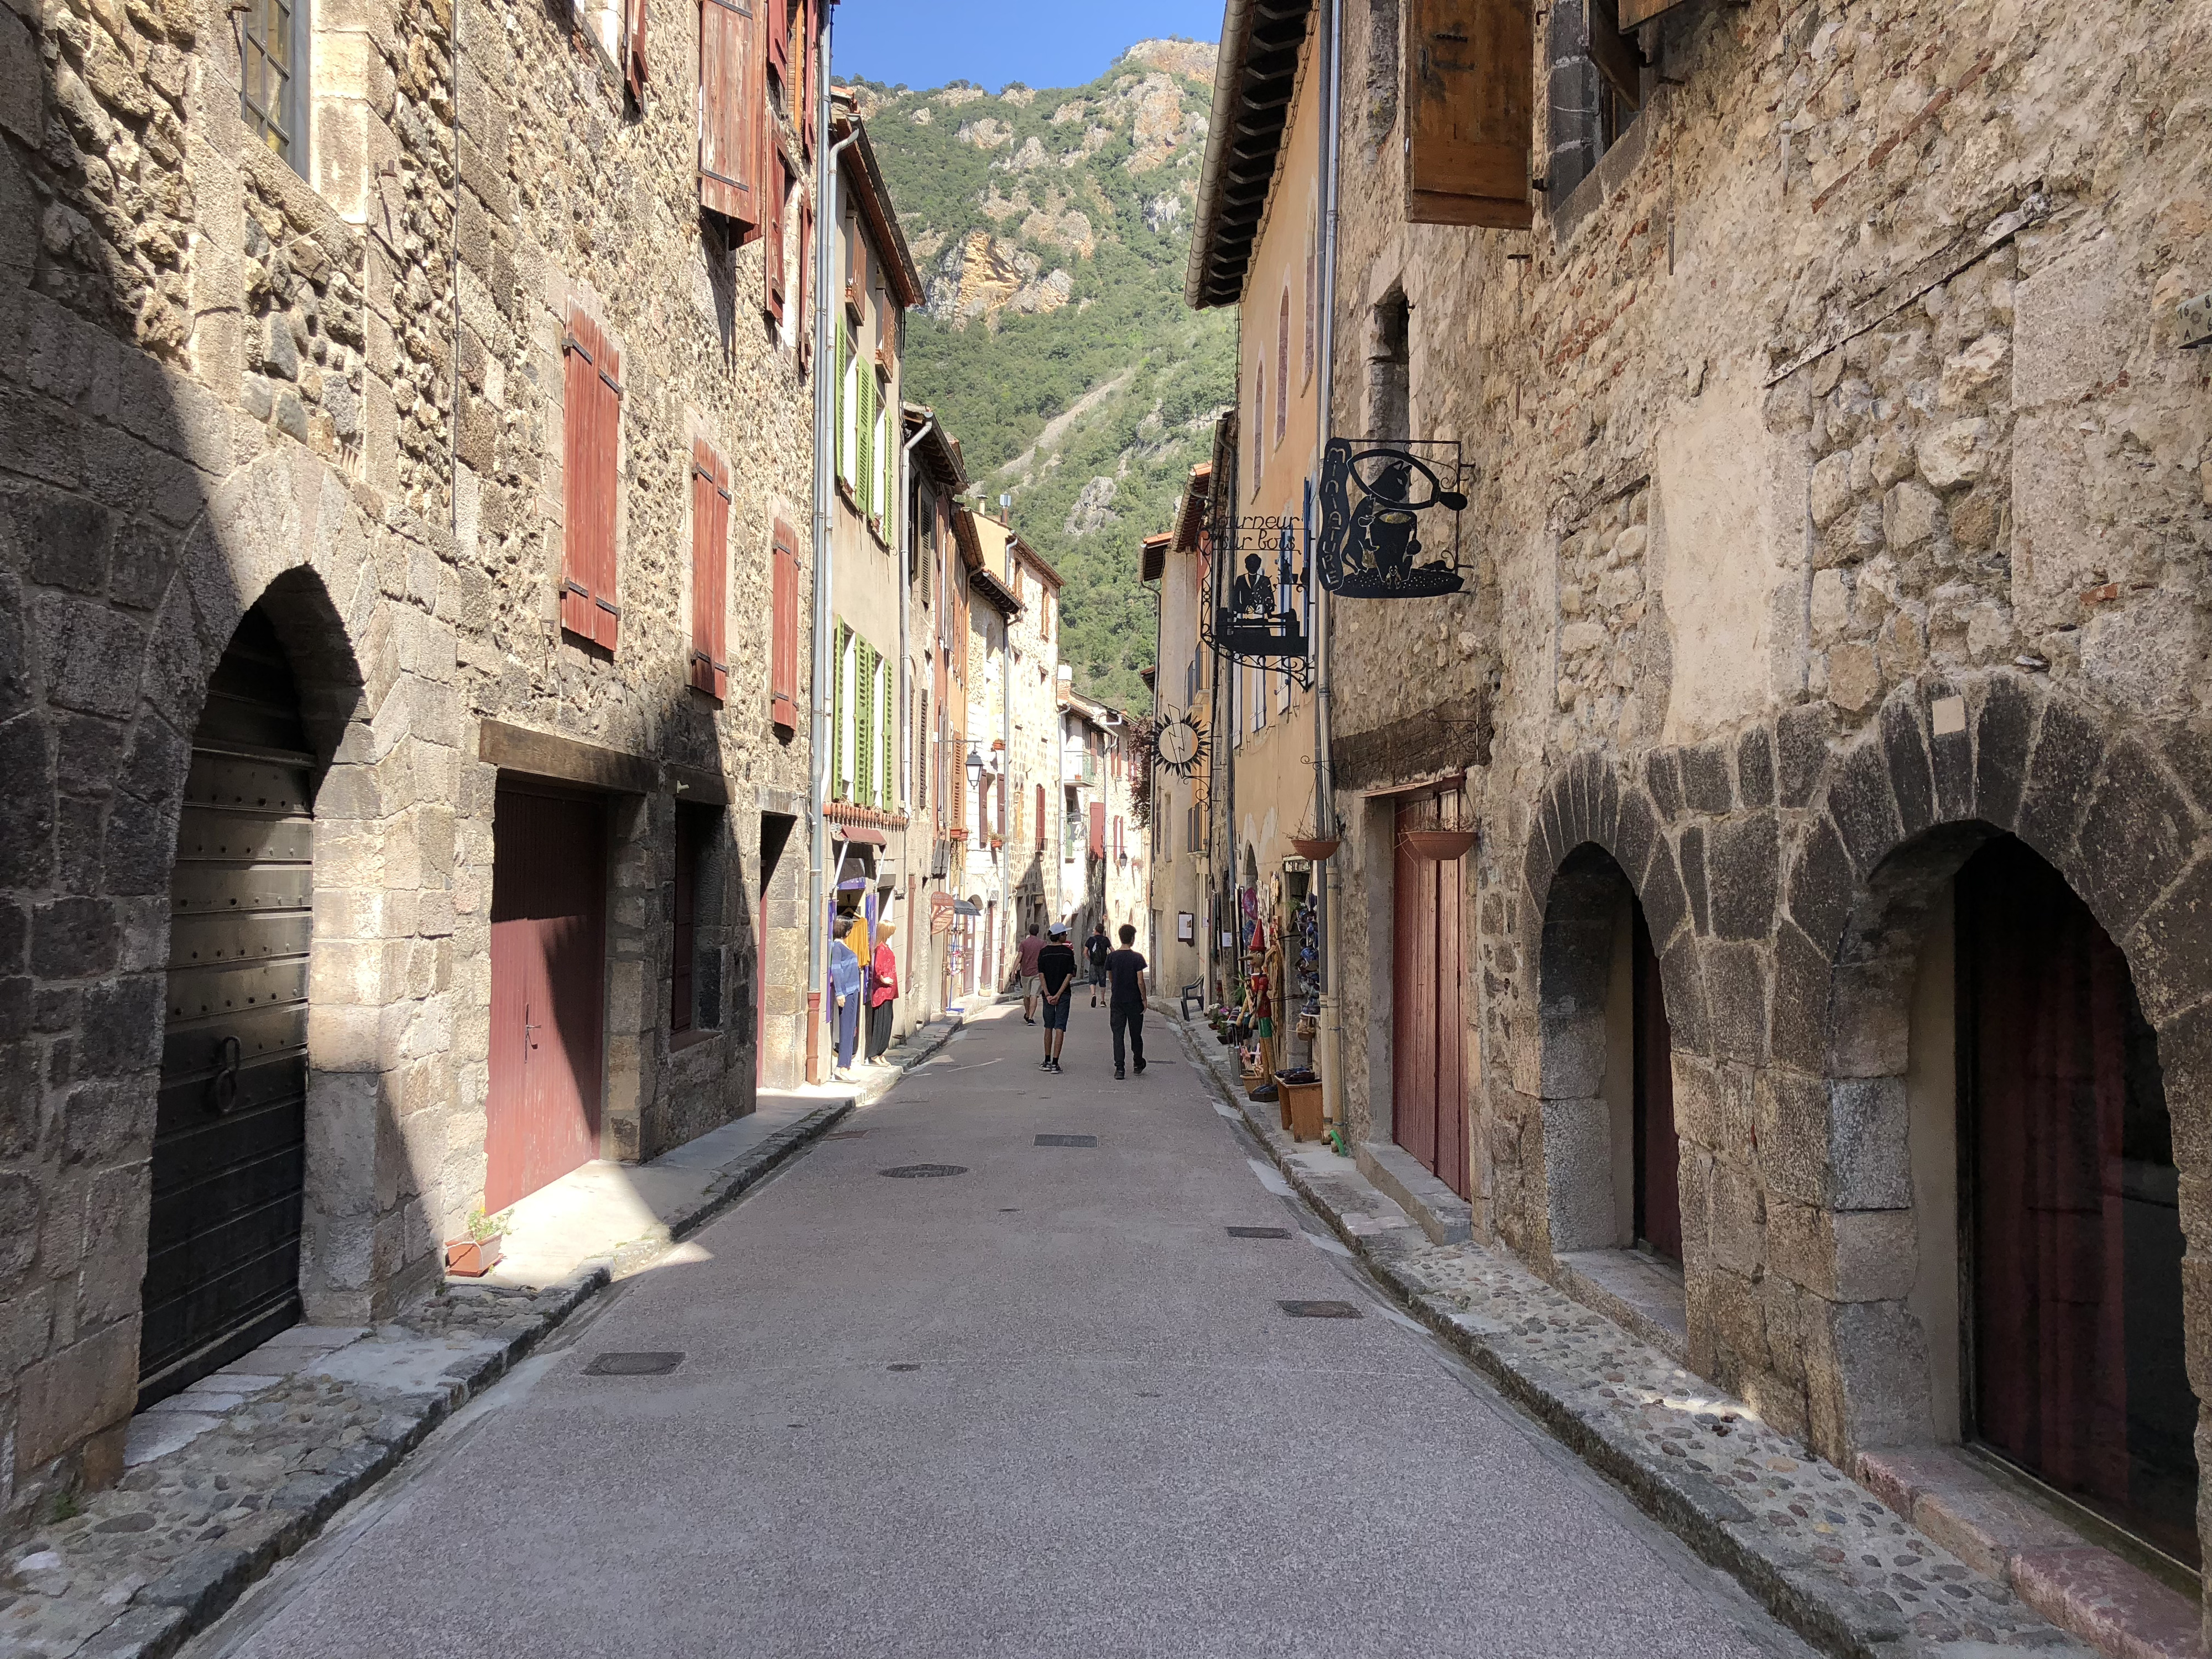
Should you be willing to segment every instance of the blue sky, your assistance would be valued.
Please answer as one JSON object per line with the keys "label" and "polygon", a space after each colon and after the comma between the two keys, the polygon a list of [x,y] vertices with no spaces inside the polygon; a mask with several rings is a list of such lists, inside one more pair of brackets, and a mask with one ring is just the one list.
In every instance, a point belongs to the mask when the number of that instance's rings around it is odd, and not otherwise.
{"label": "blue sky", "polygon": [[1099,76],[1128,46],[1143,39],[1178,35],[1210,41],[1218,38],[1223,0],[842,0],[834,11],[833,67],[836,74],[925,88],[963,77],[997,92],[1009,80],[1039,88],[1080,85]]}

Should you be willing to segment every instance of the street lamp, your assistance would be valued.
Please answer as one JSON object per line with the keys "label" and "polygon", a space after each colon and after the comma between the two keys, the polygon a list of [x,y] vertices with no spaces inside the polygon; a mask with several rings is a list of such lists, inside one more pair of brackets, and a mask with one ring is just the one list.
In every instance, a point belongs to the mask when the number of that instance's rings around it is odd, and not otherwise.
{"label": "street lamp", "polygon": [[965,763],[965,768],[972,789],[979,787],[981,777],[984,769],[984,763],[979,752],[972,747]]}

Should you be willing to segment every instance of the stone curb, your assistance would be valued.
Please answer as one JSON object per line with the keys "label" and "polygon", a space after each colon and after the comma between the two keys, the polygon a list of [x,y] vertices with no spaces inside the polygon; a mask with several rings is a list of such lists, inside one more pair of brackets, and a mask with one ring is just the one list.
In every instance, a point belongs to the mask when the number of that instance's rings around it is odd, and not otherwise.
{"label": "stone curb", "polygon": [[[345,1449],[321,1473],[295,1476],[274,1494],[260,1522],[189,1553],[137,1592],[128,1610],[81,1649],[81,1659],[165,1659],[219,1620],[252,1584],[310,1541],[337,1511],[377,1483],[457,1409],[495,1383],[616,1276],[611,1266],[599,1264],[533,1297],[531,1315],[514,1322],[501,1348],[457,1360],[445,1390],[398,1395],[371,1437]],[[672,1243],[702,1229],[853,1111],[856,1102],[850,1098],[826,1103],[750,1149],[726,1170],[703,1204],[671,1226]],[[947,1042],[957,1022],[904,1061],[898,1076]],[[648,1263],[624,1262],[625,1274]]]}
{"label": "stone curb", "polygon": [[598,1267],[532,1297],[532,1312],[513,1322],[498,1349],[465,1356],[448,1368],[446,1389],[397,1395],[369,1437],[342,1450],[321,1473],[297,1474],[273,1494],[260,1520],[185,1554],[160,1577],[139,1588],[125,1613],[94,1637],[80,1651],[81,1659],[163,1659],[216,1621],[252,1583],[306,1545],[341,1508],[374,1485],[454,1411],[497,1381],[611,1279],[607,1268]]}
{"label": "stone curb", "polygon": [[[1927,1639],[1914,1632],[1904,1613],[1879,1605],[1802,1551],[1785,1548],[1745,1505],[1677,1455],[1674,1467],[1626,1432],[1617,1413],[1591,1407],[1577,1397],[1592,1379],[1567,1374],[1516,1340],[1511,1326],[1457,1309],[1416,1270],[1413,1251],[1428,1244],[1413,1226],[1376,1231],[1350,1224],[1363,1194],[1349,1180],[1320,1180],[1296,1163],[1297,1145],[1280,1129],[1266,1103],[1252,1103],[1207,1048],[1211,1031],[1174,1018],[1200,1072],[1265,1147],[1284,1177],[1406,1309],[1463,1355],[1497,1388],[1712,1565],[1733,1577],[1776,1618],[1822,1651],[1851,1659],[1900,1659],[2032,1650],[2042,1659],[2091,1659],[2094,1651],[2047,1624],[1981,1574],[1984,1600],[2002,1599],[2017,1608],[2004,1644]],[[1869,1495],[1798,1446],[1802,1463],[1861,1498]],[[1948,1561],[1948,1553],[1909,1532],[1913,1548],[1932,1560]],[[1717,1390],[1701,1388],[1715,1406],[1749,1412]],[[1601,1314],[1572,1304],[1579,1318],[1612,1324]],[[1480,1246],[1455,1248],[1487,1256]],[[1624,1331],[1623,1342],[1642,1341]]]}

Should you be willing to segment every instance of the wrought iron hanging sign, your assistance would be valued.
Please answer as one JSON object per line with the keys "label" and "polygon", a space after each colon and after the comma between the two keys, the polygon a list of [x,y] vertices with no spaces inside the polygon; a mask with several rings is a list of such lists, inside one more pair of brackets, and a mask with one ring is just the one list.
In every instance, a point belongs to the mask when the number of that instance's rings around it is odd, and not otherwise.
{"label": "wrought iron hanging sign", "polygon": [[[1459,562],[1459,514],[1467,504],[1458,442],[1332,438],[1326,447],[1321,483],[1321,518],[1316,547],[1319,579],[1327,591],[1342,597],[1385,599],[1436,597],[1462,591],[1465,580]],[[1449,550],[1443,550],[1445,524],[1449,527]]]}
{"label": "wrought iron hanging sign", "polygon": [[1310,683],[1307,608],[1309,581],[1303,521],[1297,514],[1231,517],[1223,514],[1214,526],[1211,555],[1211,595],[1203,635],[1216,655],[1285,673],[1301,687]]}

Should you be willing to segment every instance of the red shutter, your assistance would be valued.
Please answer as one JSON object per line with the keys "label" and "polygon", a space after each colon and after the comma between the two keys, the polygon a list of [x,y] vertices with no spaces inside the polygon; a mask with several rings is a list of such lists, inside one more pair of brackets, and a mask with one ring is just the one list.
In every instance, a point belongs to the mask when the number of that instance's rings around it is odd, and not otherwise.
{"label": "red shutter", "polygon": [[793,732],[798,726],[797,695],[799,641],[799,574],[795,536],[788,525],[779,520],[774,526],[772,638],[770,643],[770,712],[773,723]]}
{"label": "red shutter", "polygon": [[701,0],[699,183],[702,205],[748,228],[758,225],[758,172],[762,149],[759,130],[757,8],[762,0]]}
{"label": "red shutter", "polygon": [[1090,806],[1089,839],[1091,854],[1096,858],[1103,858],[1105,853],[1106,822],[1106,809],[1103,802],[1092,802]]}
{"label": "red shutter", "polygon": [[814,213],[811,200],[802,197],[799,215],[799,325],[797,333],[799,360],[802,371],[810,364],[814,331],[811,299],[815,253],[812,246],[814,232]]}
{"label": "red shutter", "polygon": [[769,67],[774,71],[787,97],[787,109],[793,107],[788,101],[792,88],[787,64],[788,44],[791,20],[789,0],[763,0],[767,11],[767,50]]}
{"label": "red shutter", "polygon": [[816,118],[813,79],[817,57],[816,21],[817,0],[799,0],[798,8],[799,21],[799,50],[801,60],[797,78],[799,96],[795,106],[803,156],[811,160]]}
{"label": "red shutter", "polygon": [[1036,787],[1036,845],[1038,851],[1042,852],[1047,845],[1046,822],[1046,799],[1044,786],[1040,784]]}
{"label": "red shutter", "polygon": [[766,313],[780,324],[784,314],[785,278],[784,218],[790,181],[789,168],[778,149],[765,175],[775,187],[765,205],[767,218],[764,259],[765,275],[763,304]]}
{"label": "red shutter", "polygon": [[704,441],[696,441],[692,471],[693,544],[693,621],[690,684],[720,699],[726,698],[726,587],[727,534],[731,498],[727,464]]}
{"label": "red shutter", "polygon": [[647,0],[627,0],[625,9],[627,26],[626,76],[632,98],[642,106],[643,88],[647,78],[646,46]]}
{"label": "red shutter", "polygon": [[619,356],[588,317],[574,311],[564,345],[564,556],[560,611],[562,629],[613,650],[617,641],[619,615],[616,548],[620,401]]}

